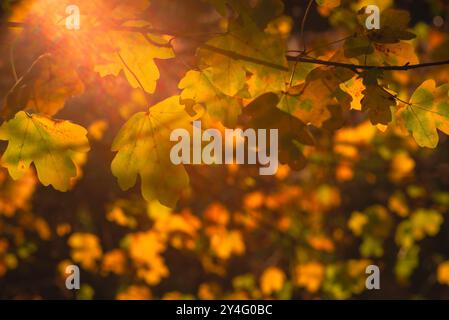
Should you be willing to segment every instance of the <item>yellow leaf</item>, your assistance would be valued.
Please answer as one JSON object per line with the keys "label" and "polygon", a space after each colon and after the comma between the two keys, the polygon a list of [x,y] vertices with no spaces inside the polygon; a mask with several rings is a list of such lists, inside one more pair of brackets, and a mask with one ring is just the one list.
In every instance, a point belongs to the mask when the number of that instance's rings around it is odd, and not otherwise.
{"label": "yellow leaf", "polygon": [[97,260],[101,258],[102,254],[102,250],[97,236],[93,234],[85,233],[75,233],[70,236],[68,240],[68,244],[71,248],[71,256],[74,262],[80,263],[83,268],[87,270],[94,270],[96,265]]}
{"label": "yellow leaf", "polygon": [[152,298],[152,295],[150,290],[148,287],[139,285],[133,285],[128,287],[124,290],[117,294],[116,300],[148,300]]}
{"label": "yellow leaf", "polygon": [[263,294],[267,295],[271,295],[271,294],[279,291],[283,288],[285,281],[286,277],[283,271],[276,267],[270,267],[265,270],[261,276],[260,281],[260,287]]}
{"label": "yellow leaf", "polygon": [[37,112],[52,116],[62,109],[67,99],[80,94],[84,93],[84,86],[72,64],[68,60],[58,59],[49,54],[41,56],[34,62],[30,68],[17,82],[7,95],[5,104],[2,110],[2,117],[8,120],[13,117],[16,112],[20,110],[33,110]]}
{"label": "yellow leaf", "polygon": [[445,261],[438,266],[437,273],[437,278],[439,283],[443,285],[449,285],[449,261]]}
{"label": "yellow leaf", "polygon": [[340,84],[340,88],[345,92],[349,94],[352,98],[351,104],[351,108],[355,110],[362,110],[361,101],[363,97],[363,92],[365,89],[362,78],[355,77],[342,84]]}
{"label": "yellow leaf", "polygon": [[112,145],[112,150],[117,152],[111,166],[112,172],[118,179],[121,189],[126,190],[134,186],[140,174],[142,194],[147,201],[158,200],[165,206],[174,207],[180,194],[189,184],[189,178],[183,165],[174,165],[170,159],[170,151],[174,143],[170,141],[171,132],[175,129],[184,128],[190,132],[192,119],[186,112],[184,106],[180,105],[178,96],[173,96],[153,106],[146,112],[137,113],[128,120],[119,132]]}
{"label": "yellow leaf", "polygon": [[3,166],[7,168],[12,178],[16,180],[22,177],[27,171],[31,163],[35,165],[39,179],[43,185],[47,186],[51,184],[54,188],[60,191],[66,191],[71,187],[72,179],[77,176],[76,158],[78,153],[86,153],[89,149],[89,144],[86,137],[87,131],[82,127],[67,121],[60,121],[36,114],[30,115],[24,112],[19,112],[13,119],[3,124],[0,128],[0,140],[5,140],[9,142],[1,161]]}
{"label": "yellow leaf", "polygon": [[296,267],[296,284],[300,287],[306,288],[309,292],[314,293],[318,291],[321,286],[322,282],[324,278],[325,268],[321,263],[317,262],[308,262],[310,263],[301,264]]}
{"label": "yellow leaf", "polygon": [[413,175],[413,171],[415,167],[415,161],[410,157],[408,153],[404,152],[400,152],[395,154],[392,160],[390,170],[390,179],[394,182],[399,182],[405,178],[409,177]]}
{"label": "yellow leaf", "polygon": [[235,230],[229,231],[223,228],[216,228],[211,232],[210,241],[210,245],[213,252],[220,258],[225,260],[230,258],[232,254],[240,255],[244,253],[245,249],[245,244],[244,244],[241,232]]}
{"label": "yellow leaf", "polygon": [[134,260],[138,268],[137,273],[138,277],[141,278],[150,285],[154,285],[159,283],[161,279],[168,276],[169,272],[165,264],[165,262],[161,254],[165,249],[165,244],[158,234],[153,231],[149,231],[145,232],[141,232],[130,235],[129,255]]}
{"label": "yellow leaf", "polygon": [[[120,71],[123,71],[128,81],[133,88],[141,88],[149,93],[153,93],[156,87],[156,83],[160,76],[159,70],[153,59],[169,59],[174,57],[172,49],[163,46],[167,42],[159,37],[134,32],[120,31],[110,31],[107,35],[103,35],[109,40],[109,44],[112,48],[110,52],[105,51],[100,53],[100,59],[98,59],[94,69],[103,77],[109,75],[117,76]],[[152,39],[149,42],[147,38]]]}

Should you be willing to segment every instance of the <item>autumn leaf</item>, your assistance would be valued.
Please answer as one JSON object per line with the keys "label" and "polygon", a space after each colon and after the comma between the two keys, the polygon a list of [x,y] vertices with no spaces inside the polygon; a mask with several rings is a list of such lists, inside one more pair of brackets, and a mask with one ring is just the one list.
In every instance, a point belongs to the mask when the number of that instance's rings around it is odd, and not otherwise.
{"label": "autumn leaf", "polygon": [[[153,93],[156,87],[156,83],[160,76],[159,70],[154,60],[157,59],[169,59],[174,57],[173,50],[167,46],[167,41],[161,37],[149,34],[129,31],[115,30],[99,36],[106,38],[101,40],[110,49],[100,52],[96,60],[95,71],[99,73],[102,77],[109,75],[117,76],[122,71],[125,75],[130,85],[134,88],[142,88],[148,93]],[[148,23],[139,22],[135,22],[124,27],[148,27]]]}
{"label": "autumn leaf", "polygon": [[325,16],[329,15],[332,10],[340,6],[341,4],[341,0],[316,0],[316,3],[319,5],[318,10],[321,14]]}
{"label": "autumn leaf", "polygon": [[372,65],[387,65],[394,65],[401,66],[418,64],[419,60],[416,54],[415,48],[412,44],[407,42],[402,41],[394,44],[374,44],[375,51],[372,55],[368,55],[365,63]]}
{"label": "autumn leaf", "polygon": [[[244,66],[240,61],[233,59],[221,54],[211,54],[208,52],[202,55],[202,61],[209,66],[207,73],[210,82],[218,88],[223,93],[229,96],[234,96],[241,90],[242,90],[246,82],[246,72]],[[226,36],[222,37],[218,37],[213,39],[208,42],[208,46],[211,46],[215,48],[228,48],[228,50],[233,51],[238,50],[238,42],[232,41],[232,37]]]}
{"label": "autumn leaf", "polygon": [[415,52],[415,49],[411,43],[406,41],[415,38],[415,35],[407,30],[410,19],[410,15],[407,11],[394,9],[387,9],[380,13],[381,21],[381,27],[379,30],[373,29],[366,32],[365,23],[367,16],[362,9],[363,14],[358,14],[358,23],[355,35],[349,38],[345,41],[344,48],[345,56],[349,58],[357,57],[360,63],[371,65],[395,65],[418,64],[419,60]]}
{"label": "autumn leaf", "polygon": [[443,222],[443,218],[440,212],[430,209],[418,209],[411,214],[410,218],[400,223],[396,230],[395,240],[398,245],[406,249],[412,248],[416,242],[421,240],[428,236],[431,237],[437,235]]}
{"label": "autumn leaf", "polygon": [[197,71],[190,70],[179,83],[178,87],[182,90],[180,98],[182,104],[188,104],[192,101],[197,104],[201,104],[205,106],[210,116],[222,122],[225,126],[232,127],[236,126],[237,119],[241,111],[241,104],[236,97],[229,96],[220,91],[213,83],[211,80],[211,69],[208,69]]}
{"label": "autumn leaf", "polygon": [[318,262],[309,262],[307,263],[298,265],[295,269],[296,279],[296,285],[297,285],[306,289],[310,292],[313,293],[317,292],[321,286],[324,279],[325,273],[325,266]]}
{"label": "autumn leaf", "polygon": [[338,7],[340,4],[341,0],[316,0],[317,4],[324,7],[331,9]]}
{"label": "autumn leaf", "polygon": [[169,271],[161,254],[165,249],[166,245],[160,234],[152,230],[144,232],[140,232],[128,235],[129,249],[129,254],[137,266],[137,276],[145,281],[148,285],[157,285],[161,280],[169,275]]}
{"label": "autumn leaf", "polygon": [[372,45],[372,43],[367,36],[363,35],[358,35],[354,37],[351,37],[345,41],[344,46],[344,52],[346,57],[351,58],[361,56],[365,56],[374,53],[374,49]]}
{"label": "autumn leaf", "polygon": [[[210,79],[217,88],[228,95],[233,95],[243,88],[247,75],[251,75],[248,81],[250,96],[256,97],[268,91],[282,91],[284,84],[285,74],[288,70],[285,54],[285,44],[279,36],[266,33],[261,26],[265,25],[271,18],[276,18],[276,14],[267,16],[263,15],[261,10],[258,16],[258,7],[251,9],[234,0],[234,6],[238,7],[242,16],[243,23],[232,23],[227,33],[213,38],[200,48],[198,55],[201,64],[210,67]],[[263,0],[260,5],[264,3],[278,7],[279,0]]]}
{"label": "autumn leaf", "polygon": [[29,69],[17,82],[7,95],[2,111],[2,117],[7,120],[11,119],[19,110],[33,110],[37,112],[52,116],[64,107],[65,101],[69,98],[84,93],[84,84],[80,79],[76,71],[69,62],[62,59],[58,59],[48,53],[37,58]]}
{"label": "autumn leaf", "polygon": [[380,17],[380,30],[373,29],[369,34],[369,38],[374,42],[379,43],[397,43],[402,40],[410,40],[416,37],[413,33],[407,31],[411,18],[410,17],[410,13],[404,10],[393,9],[389,8],[381,12]]}
{"label": "autumn leaf", "polygon": [[345,82],[353,77],[352,72],[341,68],[330,68],[320,67],[311,71],[307,76],[305,83],[290,88],[288,92],[282,94],[279,104],[280,109],[294,116],[306,124],[311,124],[317,127],[322,127],[323,123],[330,119],[331,115],[329,108],[339,102],[344,104],[345,94],[340,88],[340,84]]}
{"label": "autumn leaf", "polygon": [[112,172],[118,179],[121,189],[126,190],[134,186],[138,175],[141,179],[141,188],[143,197],[148,201],[157,199],[164,205],[174,208],[182,190],[189,186],[189,178],[183,166],[173,164],[170,159],[170,151],[173,144],[170,140],[170,135],[173,129],[184,128],[190,132],[192,119],[187,113],[184,106],[180,105],[179,96],[173,96],[149,108],[148,112],[140,112],[131,117],[122,128],[113,142],[112,151],[118,152],[111,165]]}
{"label": "autumn leaf", "polygon": [[22,177],[27,171],[31,163],[35,164],[39,180],[46,186],[51,185],[56,189],[60,191],[67,191],[71,186],[71,179],[77,176],[76,160],[77,154],[86,153],[89,149],[89,144],[86,136],[87,132],[84,128],[68,121],[62,121],[54,120],[45,116],[36,114],[30,115],[24,112],[19,112],[14,119],[4,123],[0,128],[0,139],[8,142],[8,146],[1,160],[3,166],[7,168],[12,178],[16,180]]}
{"label": "autumn leaf", "polygon": [[444,262],[438,265],[437,272],[437,279],[440,284],[445,285],[449,285],[449,261],[444,261]]}
{"label": "autumn leaf", "polygon": [[147,286],[131,285],[124,290],[118,293],[116,299],[119,300],[149,300],[152,298],[152,294],[150,290]]}
{"label": "autumn leaf", "polygon": [[235,230],[228,230],[224,228],[220,227],[216,228],[210,229],[210,247],[213,253],[219,258],[225,260],[229,259],[233,254],[238,255],[242,255],[245,251],[245,245],[241,231]]}
{"label": "autumn leaf", "polygon": [[427,80],[415,91],[411,98],[409,103],[400,112],[400,116],[418,144],[422,147],[435,148],[438,144],[439,138],[437,129],[449,135],[449,85],[443,85],[437,88],[434,80]]}
{"label": "autumn leaf", "polygon": [[266,295],[270,295],[275,292],[279,292],[283,287],[285,283],[286,277],[283,271],[276,267],[268,267],[263,273],[260,279],[260,285],[262,293]]}
{"label": "autumn leaf", "polygon": [[71,249],[71,256],[74,262],[80,263],[83,268],[87,270],[94,270],[97,262],[102,256],[102,249],[100,244],[99,239],[96,235],[88,233],[73,233],[69,238],[67,242]]}
{"label": "autumn leaf", "polygon": [[279,151],[279,161],[284,164],[288,164],[292,168],[298,170],[304,167],[306,159],[302,153],[302,145],[314,145],[314,139],[305,124],[299,120],[285,112],[277,108],[279,101],[278,95],[272,93],[267,93],[254,100],[251,104],[244,108],[242,115],[239,122],[246,127],[265,129],[278,129],[280,150]]}
{"label": "autumn leaf", "polygon": [[382,124],[386,125],[390,123],[392,119],[392,115],[390,107],[395,106],[396,102],[392,96],[382,88],[377,85],[368,85],[362,93],[364,96],[361,101],[362,111],[367,112],[371,121],[372,125]]}
{"label": "autumn leaf", "polygon": [[340,84],[340,89],[342,90],[351,96],[351,109],[358,110],[362,110],[362,107],[361,102],[363,98],[363,93],[366,89],[363,83],[363,79],[360,77],[355,77],[351,79],[344,83]]}

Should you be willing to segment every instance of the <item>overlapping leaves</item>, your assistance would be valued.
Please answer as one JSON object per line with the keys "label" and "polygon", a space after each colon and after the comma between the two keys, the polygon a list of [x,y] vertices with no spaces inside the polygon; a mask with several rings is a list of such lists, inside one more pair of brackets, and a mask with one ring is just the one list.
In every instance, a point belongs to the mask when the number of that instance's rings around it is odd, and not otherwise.
{"label": "overlapping leaves", "polygon": [[126,190],[134,186],[139,175],[140,177],[142,194],[147,201],[157,199],[163,204],[171,207],[175,205],[182,190],[188,187],[189,178],[183,166],[173,164],[170,159],[170,151],[173,144],[170,140],[171,130],[182,128],[190,131],[192,119],[186,111],[184,106],[179,104],[179,96],[173,96],[153,106],[146,112],[137,113],[128,120],[118,134],[113,143],[111,150],[117,152],[111,166],[112,172],[118,179],[119,184],[122,189]]}

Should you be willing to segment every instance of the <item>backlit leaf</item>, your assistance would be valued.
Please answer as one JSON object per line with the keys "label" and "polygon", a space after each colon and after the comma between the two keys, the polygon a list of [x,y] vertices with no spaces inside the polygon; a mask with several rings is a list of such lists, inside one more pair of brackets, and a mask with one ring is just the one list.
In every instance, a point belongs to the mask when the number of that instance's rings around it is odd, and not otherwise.
{"label": "backlit leaf", "polygon": [[8,146],[1,160],[3,166],[7,168],[12,178],[17,179],[21,178],[27,171],[31,163],[35,164],[39,180],[46,186],[51,185],[56,189],[60,191],[67,191],[71,186],[71,179],[77,176],[76,159],[78,153],[86,153],[89,149],[89,144],[86,136],[87,131],[82,127],[67,121],[60,121],[36,114],[30,115],[24,112],[19,112],[14,119],[4,123],[0,129],[0,139],[8,141]]}
{"label": "backlit leaf", "polygon": [[443,85],[437,88],[434,80],[427,80],[415,91],[411,98],[410,103],[401,110],[400,115],[404,122],[407,128],[412,134],[418,144],[423,147],[434,148],[437,146],[439,139],[437,129],[449,135],[449,85]]}
{"label": "backlit leaf", "polygon": [[173,144],[170,140],[172,130],[179,128],[191,129],[191,119],[179,101],[179,96],[173,96],[153,106],[146,112],[137,113],[128,120],[122,128],[113,142],[112,151],[117,152],[111,166],[112,172],[118,179],[121,189],[126,190],[134,186],[139,175],[141,179],[141,188],[144,198],[148,201],[158,199],[163,205],[174,207],[181,192],[188,187],[189,179],[187,173],[182,165],[174,165],[170,159],[170,151]]}

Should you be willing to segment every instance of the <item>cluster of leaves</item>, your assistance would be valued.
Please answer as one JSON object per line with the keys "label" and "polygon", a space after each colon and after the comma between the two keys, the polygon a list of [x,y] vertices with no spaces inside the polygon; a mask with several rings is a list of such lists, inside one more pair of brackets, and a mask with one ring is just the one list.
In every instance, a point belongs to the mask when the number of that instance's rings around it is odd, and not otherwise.
{"label": "cluster of leaves", "polygon": [[[239,1],[211,1],[219,13],[227,17],[226,31],[199,43],[197,54],[197,68],[189,71],[179,83],[180,94],[149,108],[147,114],[136,115],[125,124],[112,147],[117,154],[112,166],[112,172],[118,178],[120,186],[125,190],[136,184],[136,176],[140,175],[143,197],[149,201],[155,199],[173,208],[181,191],[188,186],[188,178],[183,168],[171,165],[168,156],[170,148],[165,125],[186,127],[192,119],[188,112],[192,106],[201,105],[212,119],[228,127],[237,127],[243,107],[256,98],[268,93],[279,95],[277,100],[263,101],[259,104],[272,109],[278,108],[287,114],[275,118],[269,126],[284,129],[281,150],[281,160],[295,168],[302,168],[304,160],[299,146],[314,144],[307,127],[331,127],[351,108],[365,112],[369,117],[373,125],[403,125],[411,132],[420,146],[434,148],[438,143],[438,130],[448,133],[447,86],[435,87],[435,82],[429,81],[422,84],[408,102],[398,99],[393,76],[377,68],[367,70],[334,66],[315,66],[311,63],[287,61],[285,38],[275,27],[283,12],[283,1],[261,0],[252,5]],[[36,166],[40,182],[61,191],[68,190],[76,173],[73,153],[89,151],[84,129],[50,119],[63,108],[66,99],[84,93],[84,86],[77,71],[79,67],[91,68],[102,77],[123,74],[131,87],[141,89],[147,94],[154,93],[160,74],[154,59],[169,59],[175,57],[171,42],[162,36],[163,32],[152,33],[152,24],[141,17],[149,5],[148,1],[134,1],[128,4],[113,4],[101,1],[83,5],[83,27],[78,33],[71,32],[61,26],[61,10],[66,4],[49,0],[38,6],[33,6],[28,13],[29,33],[36,27],[44,38],[43,52],[17,81],[7,96],[2,112],[4,120],[2,139],[9,142],[3,163],[13,178],[19,178],[32,162]],[[379,66],[404,66],[419,63],[413,45],[407,41],[416,36],[408,30],[409,12],[387,8],[381,13],[381,30],[366,30],[364,23],[367,17],[362,13],[354,13],[346,24],[350,34],[343,47],[332,52],[330,62]],[[259,127],[264,126],[272,114],[258,107],[260,115],[250,125]],[[338,1],[318,2],[323,8],[334,9],[340,5]],[[58,136],[70,136],[69,141],[57,142]],[[42,126],[41,117],[47,117],[50,122]],[[59,169],[54,172],[45,171],[46,166]],[[19,110],[35,112],[28,117]],[[99,14],[108,10],[107,19]],[[237,16],[229,15],[228,7]],[[177,115],[166,116],[167,111]]]}
{"label": "cluster of leaves", "polygon": [[[409,12],[392,8],[392,1],[381,1],[381,29],[369,31],[364,27],[366,1],[323,0],[312,5],[345,35],[337,48],[327,45],[325,36],[310,42],[315,48],[299,50],[296,57],[286,48],[292,23],[280,0],[198,0],[220,21],[217,33],[197,34],[161,29],[148,16],[150,1],[80,1],[83,27],[77,32],[65,29],[65,1],[46,0],[41,2],[25,1],[9,20],[24,22],[24,29],[14,35],[16,42],[40,39],[23,59],[28,62],[5,97],[0,139],[8,142],[0,164],[8,171],[1,174],[0,223],[0,276],[18,269],[43,252],[37,244],[59,242],[70,251],[58,260],[57,283],[62,292],[65,266],[75,262],[96,281],[84,282],[78,298],[105,296],[120,298],[309,298],[319,297],[343,299],[364,293],[365,266],[375,262],[384,270],[393,270],[387,277],[407,287],[415,271],[432,269],[440,284],[449,284],[448,257],[432,250],[424,254],[420,248],[428,239],[446,236],[443,227],[449,203],[444,181],[423,183],[427,173],[418,171],[425,158],[436,154],[445,159],[443,150],[430,151],[440,143],[439,131],[449,134],[449,89],[447,76],[440,70],[425,70],[417,77],[410,77],[408,68],[428,56],[445,58],[448,50],[447,36],[422,25],[411,29]],[[64,221],[47,220],[33,213],[31,198],[38,182],[64,192],[83,182],[88,151],[104,140],[108,123],[98,118],[87,128],[55,117],[63,115],[67,105],[88,97],[90,105],[97,102],[91,96],[94,84],[119,103],[120,122],[126,121],[108,146],[115,154],[110,168],[122,191],[133,188],[139,177],[143,199],[110,193],[101,223],[102,234],[85,209],[76,207],[73,217]],[[255,178],[253,167],[191,168],[171,163],[169,156],[172,145],[169,138],[172,129],[190,129],[193,120],[202,119],[204,128],[279,128],[281,166],[275,178]],[[160,60],[181,61],[185,69],[168,95],[160,95]],[[196,51],[191,64],[178,51],[187,42]],[[435,38],[429,53],[418,57],[416,48],[431,37]],[[187,269],[192,272],[190,279],[176,276]]]}

